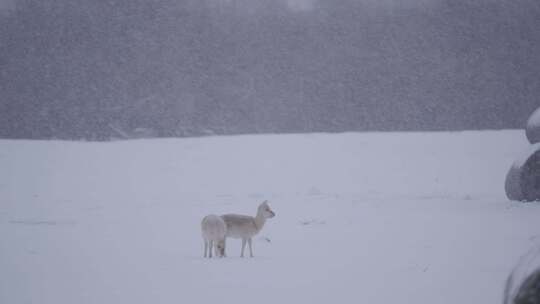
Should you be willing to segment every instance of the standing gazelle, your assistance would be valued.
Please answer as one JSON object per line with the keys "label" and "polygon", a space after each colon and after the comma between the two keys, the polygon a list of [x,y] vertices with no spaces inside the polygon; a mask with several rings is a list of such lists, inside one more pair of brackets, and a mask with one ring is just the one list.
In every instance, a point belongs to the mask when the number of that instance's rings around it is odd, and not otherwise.
{"label": "standing gazelle", "polygon": [[212,250],[215,245],[215,255],[218,257],[225,257],[225,245],[226,225],[222,218],[216,215],[209,215],[204,217],[201,223],[202,236],[204,240],[204,257],[207,257],[207,251],[210,259],[212,256]]}
{"label": "standing gazelle", "polygon": [[241,257],[244,257],[244,251],[246,243],[248,243],[250,252],[250,257],[253,257],[252,244],[252,237],[261,231],[265,223],[266,219],[274,217],[275,213],[270,208],[267,201],[263,201],[259,206],[255,217],[245,215],[231,214],[222,215],[221,217],[227,225],[226,233],[226,237],[242,239]]}

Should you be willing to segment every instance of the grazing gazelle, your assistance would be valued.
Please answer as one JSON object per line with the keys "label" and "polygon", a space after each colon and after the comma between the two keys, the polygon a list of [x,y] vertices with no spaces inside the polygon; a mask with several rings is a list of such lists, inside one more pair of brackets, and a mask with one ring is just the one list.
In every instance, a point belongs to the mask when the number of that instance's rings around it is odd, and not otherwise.
{"label": "grazing gazelle", "polygon": [[274,217],[275,213],[270,208],[267,201],[263,201],[259,206],[255,217],[245,215],[231,214],[222,215],[221,217],[225,222],[227,227],[226,232],[227,237],[242,239],[241,257],[244,257],[244,251],[246,243],[248,243],[251,257],[253,257],[252,244],[252,237],[261,231],[265,223],[266,219]]}
{"label": "grazing gazelle", "polygon": [[208,257],[211,258],[213,246],[215,245],[215,255],[219,257],[225,257],[225,245],[226,225],[223,219],[216,215],[209,215],[204,217],[201,223],[202,236],[204,240],[204,257],[207,257],[207,251],[208,253]]}

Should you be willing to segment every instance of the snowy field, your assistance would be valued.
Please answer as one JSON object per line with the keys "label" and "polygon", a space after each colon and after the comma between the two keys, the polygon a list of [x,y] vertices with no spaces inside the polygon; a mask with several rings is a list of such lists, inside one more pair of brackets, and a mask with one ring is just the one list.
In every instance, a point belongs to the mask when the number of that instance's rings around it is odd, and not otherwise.
{"label": "snowy field", "polygon": [[[0,303],[78,304],[196,303],[266,303],[457,303],[492,304],[501,302],[504,280],[521,255],[540,242],[540,204],[509,202],[504,195],[504,178],[512,162],[528,146],[523,130],[445,133],[363,133],[216,137],[185,139],[158,139],[103,143],[0,140]],[[254,258],[239,259],[240,240],[228,241],[228,259],[202,259],[203,243],[200,234],[200,221],[204,215],[230,213],[254,214],[259,203],[267,198],[276,214],[254,240]]]}

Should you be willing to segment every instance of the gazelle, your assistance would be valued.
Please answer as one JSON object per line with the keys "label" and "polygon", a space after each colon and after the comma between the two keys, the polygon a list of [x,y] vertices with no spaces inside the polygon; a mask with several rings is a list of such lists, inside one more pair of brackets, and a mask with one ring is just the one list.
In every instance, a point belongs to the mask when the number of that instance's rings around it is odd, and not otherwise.
{"label": "gazelle", "polygon": [[212,256],[212,250],[215,245],[215,255],[218,257],[225,257],[225,245],[226,225],[223,219],[216,215],[209,215],[204,217],[201,223],[202,236],[204,240],[204,257],[207,257],[207,252],[210,259]]}
{"label": "gazelle", "polygon": [[274,217],[275,213],[270,208],[267,201],[265,201],[258,206],[257,213],[255,217],[245,215],[231,214],[227,214],[220,216],[226,224],[226,237],[242,239],[241,257],[244,257],[244,253],[246,242],[248,243],[250,252],[250,257],[253,257],[252,244],[252,237],[261,231],[265,223],[266,219]]}

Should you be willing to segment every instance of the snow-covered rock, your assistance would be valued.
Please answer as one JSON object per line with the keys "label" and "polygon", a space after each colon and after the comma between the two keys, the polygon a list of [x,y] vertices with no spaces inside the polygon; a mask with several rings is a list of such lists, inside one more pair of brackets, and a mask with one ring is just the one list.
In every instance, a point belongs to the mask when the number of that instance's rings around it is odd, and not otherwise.
{"label": "snow-covered rock", "polygon": [[540,303],[540,247],[536,247],[520,259],[517,265],[510,275],[506,283],[504,304],[521,304]]}
{"label": "snow-covered rock", "polygon": [[506,176],[505,187],[506,194],[509,199],[519,201],[531,201],[540,200],[540,143],[533,145],[524,152],[513,164]]}
{"label": "snow-covered rock", "polygon": [[538,109],[534,111],[528,120],[526,126],[526,135],[530,143],[534,144],[540,142],[540,108],[538,108]]}

